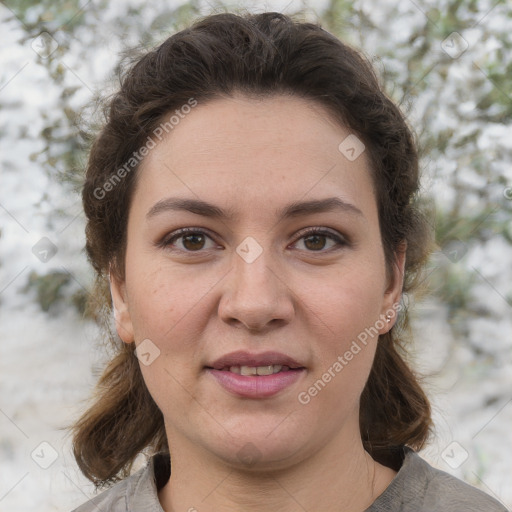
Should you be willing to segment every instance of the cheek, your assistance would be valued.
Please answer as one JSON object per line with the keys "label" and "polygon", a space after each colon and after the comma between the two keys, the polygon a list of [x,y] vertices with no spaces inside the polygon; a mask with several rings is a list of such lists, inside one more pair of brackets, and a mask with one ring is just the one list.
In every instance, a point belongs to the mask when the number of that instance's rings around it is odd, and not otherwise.
{"label": "cheek", "polygon": [[155,258],[146,258],[134,256],[131,260],[127,257],[127,290],[130,301],[130,311],[134,328],[136,340],[150,338],[160,345],[167,338],[176,339],[175,331],[187,322],[187,317],[195,315],[195,310],[202,298],[212,286],[207,278],[198,278],[197,271],[195,275],[190,269],[182,268],[178,271],[175,266],[165,262],[157,262]]}
{"label": "cheek", "polygon": [[[331,376],[336,373],[336,382],[341,383],[343,387],[362,386],[371,367],[378,338],[378,330],[376,324],[379,319],[380,303],[373,294],[363,293],[356,294],[359,289],[346,288],[333,294],[334,300],[329,305],[325,307],[325,295],[322,318],[328,330],[324,329],[325,337],[318,339],[319,365],[315,372],[315,376],[329,372]],[[324,378],[330,381],[329,375]]]}
{"label": "cheek", "polygon": [[299,288],[301,300],[308,308],[313,318],[317,317],[319,321],[318,325],[337,348],[342,348],[344,342],[357,336],[361,331],[374,325],[379,318],[383,299],[382,291],[385,280],[383,273],[379,272],[378,268],[364,265],[347,265],[344,269],[334,274],[319,277],[314,275],[303,277]]}
{"label": "cheek", "polygon": [[308,407],[318,408],[318,414],[325,409],[332,410],[333,418],[340,420],[358,405],[359,399],[371,369],[378,339],[376,324],[379,320],[382,301],[381,289],[385,280],[379,271],[370,272],[365,265],[354,265],[318,286],[320,280],[313,278],[303,284],[302,297],[308,306],[315,331],[310,333],[316,344],[316,363],[303,391],[302,402],[311,401]]}
{"label": "cheek", "polygon": [[127,289],[130,300],[130,312],[134,329],[136,344],[148,339],[156,346],[157,357],[148,365],[141,363],[141,370],[146,384],[150,393],[160,409],[165,411],[172,410],[189,411],[193,399],[184,390],[193,389],[202,355],[201,333],[205,328],[206,313],[205,309],[205,297],[212,286],[211,280],[186,270],[178,272],[167,263],[156,263],[153,258],[142,259],[133,257],[131,261],[127,260],[127,269],[131,264],[131,279],[127,281]]}
{"label": "cheek", "polygon": [[[360,397],[369,375],[373,362],[378,341],[378,335],[371,328],[375,323],[377,305],[371,296],[366,297],[369,301],[359,300],[349,293],[337,293],[337,305],[332,304],[323,314],[323,319],[330,330],[324,329],[325,337],[317,338],[316,363],[297,397],[298,402],[309,409],[308,417],[314,424],[315,428],[336,431],[347,418],[357,418],[358,414]],[[329,419],[325,419],[327,410]]]}

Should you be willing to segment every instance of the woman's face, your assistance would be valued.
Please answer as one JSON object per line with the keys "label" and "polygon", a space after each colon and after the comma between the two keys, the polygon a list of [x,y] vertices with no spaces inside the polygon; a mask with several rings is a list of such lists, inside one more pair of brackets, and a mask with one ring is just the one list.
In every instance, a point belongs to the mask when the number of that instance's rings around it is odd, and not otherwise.
{"label": "woman's face", "polygon": [[163,414],[170,447],[186,447],[220,459],[231,465],[291,465],[330,446],[352,443],[359,437],[358,422],[359,399],[369,374],[378,337],[394,324],[384,317],[399,300],[402,285],[399,269],[392,283],[387,278],[376,203],[366,153],[350,131],[329,120],[321,105],[295,97],[281,96],[259,100],[238,96],[195,106],[145,158],[130,208],[124,281],[111,278],[118,332],[125,343],[135,342],[145,382]]}

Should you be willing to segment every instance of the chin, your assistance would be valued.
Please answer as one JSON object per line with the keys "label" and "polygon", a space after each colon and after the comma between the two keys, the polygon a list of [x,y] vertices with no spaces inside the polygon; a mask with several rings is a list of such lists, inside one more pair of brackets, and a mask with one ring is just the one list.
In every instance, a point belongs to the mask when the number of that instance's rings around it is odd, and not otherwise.
{"label": "chin", "polygon": [[[259,421],[255,417],[251,420],[251,424],[241,428],[229,429],[230,435],[225,431],[222,440],[214,446],[210,445],[212,441],[211,433],[206,440],[208,449],[228,465],[239,470],[257,471],[282,469],[293,465],[305,457],[306,447],[311,443],[307,443],[307,435],[303,427],[298,431],[294,432],[294,428],[285,428],[276,421],[263,423],[258,429],[255,424]],[[283,419],[281,415],[280,419],[281,423]]]}

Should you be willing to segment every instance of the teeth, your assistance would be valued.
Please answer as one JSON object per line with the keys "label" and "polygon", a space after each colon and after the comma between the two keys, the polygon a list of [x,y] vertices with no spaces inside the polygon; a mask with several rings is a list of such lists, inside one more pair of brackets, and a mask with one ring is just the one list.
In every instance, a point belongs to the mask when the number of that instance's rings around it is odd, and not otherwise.
{"label": "teeth", "polygon": [[256,367],[248,366],[232,366],[228,369],[233,373],[240,374],[240,375],[247,376],[259,375],[261,376],[265,375],[269,375],[277,373],[281,371],[283,367],[282,365],[269,365],[265,366],[260,366]]}

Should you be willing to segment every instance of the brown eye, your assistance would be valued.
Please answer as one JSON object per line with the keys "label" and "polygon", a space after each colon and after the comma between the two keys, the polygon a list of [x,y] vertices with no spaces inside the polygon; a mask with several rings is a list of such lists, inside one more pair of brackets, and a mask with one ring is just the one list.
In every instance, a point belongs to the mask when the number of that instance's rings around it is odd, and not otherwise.
{"label": "brown eye", "polygon": [[[304,246],[308,252],[327,252],[331,249],[336,250],[336,248],[341,248],[348,245],[348,242],[342,237],[330,231],[318,228],[314,228],[309,230],[302,234],[298,241],[303,240]],[[328,240],[330,240],[334,245],[324,251]]]}
{"label": "brown eye", "polygon": [[205,241],[204,235],[200,234],[189,234],[191,235],[182,236],[183,240],[183,246],[188,250],[194,251],[203,248]]}
{"label": "brown eye", "polygon": [[159,245],[168,249],[186,252],[199,252],[206,248],[209,249],[213,247],[205,247],[208,240],[212,240],[210,236],[201,230],[190,228],[184,228],[164,238]]}
{"label": "brown eye", "polygon": [[320,235],[316,234],[315,235],[311,235],[305,238],[304,237],[305,245],[308,249],[316,251],[317,250],[321,250],[325,247],[326,243],[326,238],[328,238],[324,235]]}

